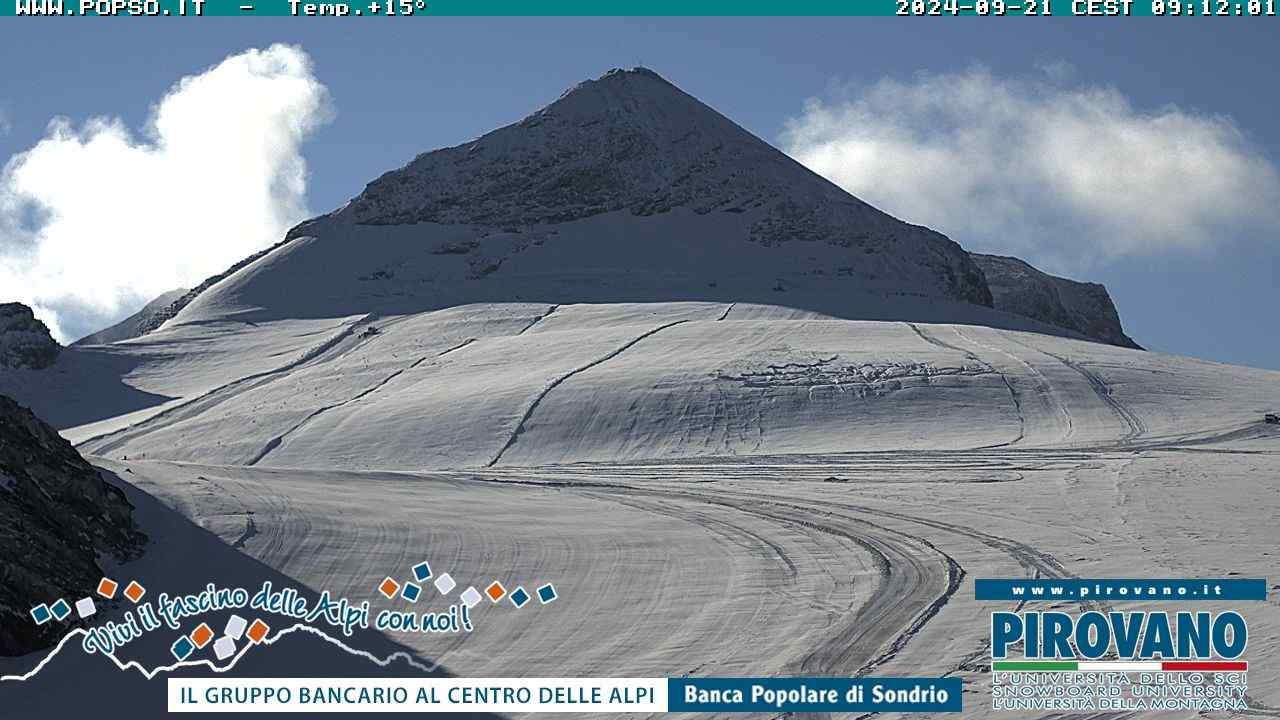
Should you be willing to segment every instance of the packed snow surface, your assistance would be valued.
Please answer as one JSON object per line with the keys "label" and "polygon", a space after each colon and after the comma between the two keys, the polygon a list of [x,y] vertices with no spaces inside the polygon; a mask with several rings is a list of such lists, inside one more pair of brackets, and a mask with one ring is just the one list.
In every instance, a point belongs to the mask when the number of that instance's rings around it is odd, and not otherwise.
{"label": "packed snow surface", "polygon": [[[267,322],[233,331],[221,326],[178,327],[109,348],[134,368],[122,381],[140,395],[169,399],[137,412],[65,429],[84,452],[105,456],[268,467],[414,470],[599,461],[896,450],[964,450],[995,447],[1088,447],[1201,437],[1249,428],[1280,401],[1277,374],[1021,331],[954,323],[851,321],[788,308],[738,303],[686,302],[554,305],[537,303],[476,304],[405,316]],[[69,349],[67,360],[103,349]]]}

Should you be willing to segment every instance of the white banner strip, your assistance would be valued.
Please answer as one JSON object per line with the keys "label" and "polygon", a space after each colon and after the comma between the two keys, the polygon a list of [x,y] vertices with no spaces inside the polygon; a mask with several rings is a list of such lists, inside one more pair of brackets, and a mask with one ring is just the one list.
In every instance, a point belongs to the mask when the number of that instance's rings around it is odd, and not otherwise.
{"label": "white banner strip", "polygon": [[667,712],[667,678],[288,678],[171,678],[167,680],[168,712],[381,712],[392,713],[475,712],[644,713]]}
{"label": "white banner strip", "polygon": [[1161,661],[1080,661],[1077,665],[1078,671],[1109,671],[1116,672],[1161,671]]}

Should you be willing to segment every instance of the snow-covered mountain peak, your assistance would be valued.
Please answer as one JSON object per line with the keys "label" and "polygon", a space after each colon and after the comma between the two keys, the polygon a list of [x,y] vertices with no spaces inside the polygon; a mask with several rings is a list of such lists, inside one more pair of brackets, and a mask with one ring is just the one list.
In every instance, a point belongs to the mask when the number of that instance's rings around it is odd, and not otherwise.
{"label": "snow-covered mountain peak", "polygon": [[[713,216],[717,237],[761,248],[781,248],[791,258],[833,253],[842,256],[806,271],[862,280],[860,287],[946,298],[990,306],[991,298],[980,271],[960,247],[938,233],[897,220],[841,190],[654,73],[651,69],[615,70],[575,86],[551,104],[517,122],[465,144],[422,154],[404,167],[382,175],[341,211],[296,228],[290,237],[324,236],[323,226],[469,226],[482,233],[549,228],[610,214],[633,219],[598,241],[602,255],[618,244],[638,241],[630,226],[656,216]],[[713,276],[716,269],[689,267],[685,257],[671,256],[669,267]],[[705,225],[679,240],[685,244],[708,243]],[[758,268],[771,287],[776,279],[775,262]]]}
{"label": "snow-covered mountain peak", "polygon": [[643,66],[628,69],[615,68],[606,72],[598,78],[585,80],[564,91],[557,101],[535,113],[544,113],[558,106],[564,111],[563,101],[570,100],[568,106],[584,107],[593,99],[608,103],[607,98],[638,100],[670,101],[675,95],[693,99],[654,71]]}
{"label": "snow-covered mountain peak", "polygon": [[937,232],[898,220],[851,196],[647,68],[616,69],[576,85],[530,116],[461,145],[421,154],[405,166],[382,175],[343,208],[295,226],[281,242],[239,262],[172,301],[165,299],[127,323],[134,331],[91,340],[122,339],[153,330],[172,319],[177,325],[230,318],[260,320],[411,313],[472,303],[545,301],[552,304],[687,301],[742,302],[777,305],[851,319],[966,320],[973,323],[1070,334],[1133,347],[1102,288],[1085,291],[1041,273],[1008,272],[1010,265],[982,261]]}
{"label": "snow-covered mountain peak", "polygon": [[374,181],[344,212],[362,224],[402,224],[408,222],[455,222],[500,226],[525,226],[568,221],[622,209],[642,217],[685,206],[701,213],[716,211],[741,212],[789,199],[810,206],[823,202],[863,205],[649,70],[614,71],[575,86],[554,102],[518,122],[463,145],[420,155],[413,162]]}

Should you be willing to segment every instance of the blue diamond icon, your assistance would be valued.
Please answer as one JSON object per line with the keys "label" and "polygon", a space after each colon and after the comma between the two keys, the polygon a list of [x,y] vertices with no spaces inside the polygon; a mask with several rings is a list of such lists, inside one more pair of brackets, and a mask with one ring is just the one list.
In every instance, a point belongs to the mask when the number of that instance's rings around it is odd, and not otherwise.
{"label": "blue diamond icon", "polygon": [[194,645],[187,637],[183,636],[178,639],[171,647],[172,654],[180,661],[185,660],[191,654],[194,649]]}
{"label": "blue diamond icon", "polygon": [[557,595],[553,585],[550,582],[537,588],[537,594],[542,604],[547,604],[556,599]]}
{"label": "blue diamond icon", "polygon": [[58,599],[50,608],[50,610],[56,619],[61,620],[68,616],[71,611],[69,604],[63,599]]}
{"label": "blue diamond icon", "polygon": [[424,561],[413,567],[412,569],[415,579],[420,582],[424,582],[432,577],[432,573],[428,563]]}
{"label": "blue diamond icon", "polygon": [[403,598],[411,602],[416,602],[421,594],[421,587],[411,582],[407,582],[403,587],[402,594]]}
{"label": "blue diamond icon", "polygon": [[34,607],[30,611],[34,621],[37,625],[41,625],[49,621],[51,617],[50,609],[45,604],[41,604]]}
{"label": "blue diamond icon", "polygon": [[510,598],[511,602],[518,608],[522,607],[529,602],[530,597],[523,587],[518,587],[511,593]]}

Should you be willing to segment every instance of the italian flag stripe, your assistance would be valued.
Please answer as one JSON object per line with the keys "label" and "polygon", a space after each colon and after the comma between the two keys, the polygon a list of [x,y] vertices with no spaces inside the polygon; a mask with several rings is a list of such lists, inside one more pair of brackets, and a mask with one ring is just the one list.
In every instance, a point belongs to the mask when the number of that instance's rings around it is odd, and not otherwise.
{"label": "italian flag stripe", "polygon": [[1045,661],[1016,660],[1012,661],[992,661],[992,671],[1104,671],[1125,672],[1148,671],[1248,671],[1248,663],[1244,661],[1089,661],[1061,660]]}
{"label": "italian flag stripe", "polygon": [[993,661],[992,670],[1031,671],[1077,671],[1079,663],[1075,661]]}

